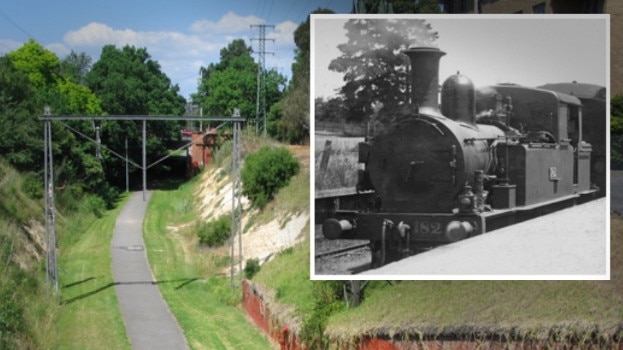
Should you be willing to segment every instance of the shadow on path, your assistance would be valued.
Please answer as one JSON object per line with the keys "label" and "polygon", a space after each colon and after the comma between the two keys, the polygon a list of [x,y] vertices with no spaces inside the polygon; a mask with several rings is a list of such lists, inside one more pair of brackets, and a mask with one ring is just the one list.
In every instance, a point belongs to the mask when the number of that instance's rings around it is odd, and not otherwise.
{"label": "shadow on path", "polygon": [[[99,293],[109,288],[114,286],[133,285],[155,285],[173,283],[181,283],[173,289],[178,290],[195,281],[205,279],[201,277],[196,277],[194,278],[187,278],[170,280],[158,281],[139,281],[117,282],[112,282],[95,289],[86,293],[61,301],[61,305],[67,305],[86,298]],[[89,277],[87,279],[69,284],[62,287],[64,289],[68,288],[96,279],[96,277]]]}

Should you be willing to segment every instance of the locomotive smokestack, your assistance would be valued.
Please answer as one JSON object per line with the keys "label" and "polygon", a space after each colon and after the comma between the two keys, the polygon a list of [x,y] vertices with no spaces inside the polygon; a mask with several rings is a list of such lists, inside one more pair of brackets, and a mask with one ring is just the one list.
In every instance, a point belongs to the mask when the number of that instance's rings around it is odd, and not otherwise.
{"label": "locomotive smokestack", "polygon": [[425,112],[437,115],[440,115],[438,97],[439,86],[438,79],[439,64],[440,58],[446,53],[436,48],[426,47],[419,47],[415,48],[409,48],[403,52],[409,57],[411,65],[411,104],[414,109],[417,107],[420,113]]}

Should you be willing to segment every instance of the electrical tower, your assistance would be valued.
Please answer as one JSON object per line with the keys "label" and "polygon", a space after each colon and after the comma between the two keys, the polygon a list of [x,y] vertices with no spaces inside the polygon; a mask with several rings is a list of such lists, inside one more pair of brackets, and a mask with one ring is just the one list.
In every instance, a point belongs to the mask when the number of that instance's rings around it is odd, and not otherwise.
{"label": "electrical tower", "polygon": [[[252,38],[251,41],[255,40],[259,41],[258,60],[257,91],[256,106],[256,126],[258,134],[262,130],[264,135],[266,135],[266,93],[265,70],[265,54],[275,54],[272,52],[266,52],[265,47],[265,42],[268,40],[274,41],[274,39],[267,39],[266,36],[266,27],[274,28],[274,25],[262,24],[257,25],[250,25],[251,28],[257,27],[259,30],[259,38]],[[260,127],[260,123],[262,125],[262,129]]]}

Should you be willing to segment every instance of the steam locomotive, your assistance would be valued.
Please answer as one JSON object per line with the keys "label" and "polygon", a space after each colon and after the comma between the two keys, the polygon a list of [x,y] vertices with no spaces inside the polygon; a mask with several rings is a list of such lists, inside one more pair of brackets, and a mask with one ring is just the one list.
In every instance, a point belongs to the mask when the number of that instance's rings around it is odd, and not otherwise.
{"label": "steam locomotive", "polygon": [[[395,119],[392,124],[359,144],[359,162],[364,165],[358,176],[356,204],[346,208],[338,207],[322,225],[323,235],[329,239],[351,239],[370,240],[373,267],[440,245],[458,241],[587,200],[605,194],[605,148],[606,124],[604,91],[603,111],[594,107],[588,124],[583,118],[583,102],[576,96],[551,89],[505,84],[476,89],[469,78],[459,73],[448,78],[441,87],[441,104],[438,103],[438,72],[440,58],[446,53],[436,48],[421,47],[405,50],[411,62],[411,111]],[[593,149],[599,149],[601,161],[590,163]]]}

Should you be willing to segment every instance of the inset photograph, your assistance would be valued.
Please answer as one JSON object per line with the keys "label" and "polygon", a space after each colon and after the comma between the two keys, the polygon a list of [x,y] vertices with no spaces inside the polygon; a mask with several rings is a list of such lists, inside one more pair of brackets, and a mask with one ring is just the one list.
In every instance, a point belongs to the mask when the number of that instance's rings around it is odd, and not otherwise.
{"label": "inset photograph", "polygon": [[548,15],[444,16],[400,15],[370,16],[312,15],[311,29],[312,89],[312,215],[316,221],[311,233],[310,272],[313,279],[609,279],[609,112],[609,20],[607,15]]}

